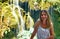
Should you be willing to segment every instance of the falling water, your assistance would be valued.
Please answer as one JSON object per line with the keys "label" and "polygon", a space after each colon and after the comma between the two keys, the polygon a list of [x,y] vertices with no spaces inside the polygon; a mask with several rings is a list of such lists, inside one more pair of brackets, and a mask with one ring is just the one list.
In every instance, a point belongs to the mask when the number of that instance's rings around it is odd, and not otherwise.
{"label": "falling water", "polygon": [[[19,6],[18,1],[20,0],[13,0],[13,6],[14,4],[13,8],[11,7],[10,7],[12,11],[12,13],[16,20],[18,24],[18,30],[17,34],[18,32],[17,38],[20,39],[21,33],[23,36],[23,38],[29,38],[30,34],[31,36],[32,30],[34,28],[31,27],[30,31],[25,31],[24,28],[25,28],[24,25],[25,27],[24,22],[23,17],[22,17],[20,9],[21,9]],[[29,20],[30,22],[30,26],[34,25],[32,23],[32,17],[31,19],[30,15],[27,16],[30,18],[27,18],[31,20]],[[19,19],[15,11],[15,8],[19,9],[16,11],[18,11]],[[22,26],[22,31],[20,31],[20,27]],[[26,36],[26,34],[27,34],[27,35]]]}
{"label": "falling water", "polygon": [[[18,13],[20,18],[19,17],[18,28],[18,33],[17,38],[19,39],[19,34],[20,36],[22,31],[23,33],[24,29],[24,23],[21,13],[20,8],[18,4],[18,1],[20,0],[14,0],[13,3],[15,6],[15,8],[13,6],[13,8],[14,10],[13,9],[14,13],[15,13],[14,9],[15,10],[16,7],[18,9]],[[20,32],[20,28],[22,25],[22,30]]]}
{"label": "falling water", "polygon": [[[18,4],[18,0],[14,0],[14,2],[13,2],[16,8],[17,6],[18,10],[20,19],[20,22],[18,24],[19,31],[17,37],[19,39],[21,39],[23,37],[23,39],[26,39],[24,38],[29,39],[32,32],[33,32],[32,29],[33,31],[32,24],[33,26],[33,21],[28,12],[28,16],[29,18],[27,19],[31,19],[28,21],[30,21],[29,25],[30,24],[29,26],[31,26],[30,29],[30,31],[26,31],[24,30],[25,26],[24,28],[25,24],[24,26],[24,21],[21,14],[20,8]],[[22,26],[22,31],[20,33],[20,26]],[[21,21],[21,25],[20,23]],[[22,37],[20,37],[21,35]],[[26,36],[26,34],[27,34],[27,35]],[[22,36],[22,35],[23,35],[24,36]]]}
{"label": "falling water", "polygon": [[21,13],[19,6],[18,5],[18,10],[21,21],[21,25],[23,28],[24,31],[24,23]]}
{"label": "falling water", "polygon": [[10,8],[12,12],[12,14],[15,18],[18,23],[18,18],[14,10],[14,8],[10,7]]}
{"label": "falling water", "polygon": [[15,8],[14,7],[12,8],[14,9],[13,11],[14,11],[14,13],[16,12],[14,10],[16,10],[15,9],[16,8],[18,8],[18,13],[20,18],[18,19],[20,19],[18,23],[18,28],[20,33],[20,28],[22,25],[22,33],[24,29],[24,23],[21,13],[20,8],[18,4],[18,1],[20,0],[14,0],[13,3],[14,4]]}
{"label": "falling water", "polygon": [[19,0],[13,0],[13,4],[17,6],[20,6],[18,4]]}

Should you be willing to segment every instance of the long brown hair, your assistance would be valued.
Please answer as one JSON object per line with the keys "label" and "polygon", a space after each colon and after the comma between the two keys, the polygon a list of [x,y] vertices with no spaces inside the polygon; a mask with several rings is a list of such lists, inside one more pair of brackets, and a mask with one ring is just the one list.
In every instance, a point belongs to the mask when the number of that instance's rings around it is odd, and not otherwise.
{"label": "long brown hair", "polygon": [[47,14],[47,18],[46,22],[47,28],[51,26],[51,19],[49,14],[46,10],[42,10],[40,13],[40,22],[42,22],[41,16],[43,11],[44,12]]}

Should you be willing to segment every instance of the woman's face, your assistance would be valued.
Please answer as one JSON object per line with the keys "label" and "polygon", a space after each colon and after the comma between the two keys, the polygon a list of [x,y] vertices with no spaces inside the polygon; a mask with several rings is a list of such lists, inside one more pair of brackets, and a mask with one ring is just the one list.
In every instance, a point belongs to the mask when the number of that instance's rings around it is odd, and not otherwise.
{"label": "woman's face", "polygon": [[43,11],[41,15],[41,19],[46,21],[48,16],[47,16],[46,12]]}

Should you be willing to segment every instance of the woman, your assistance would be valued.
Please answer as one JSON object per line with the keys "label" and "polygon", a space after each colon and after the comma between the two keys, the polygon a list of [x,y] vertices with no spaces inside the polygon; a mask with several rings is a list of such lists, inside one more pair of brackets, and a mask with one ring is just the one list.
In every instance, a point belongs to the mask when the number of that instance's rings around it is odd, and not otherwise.
{"label": "woman", "polygon": [[42,10],[40,14],[40,20],[35,23],[34,30],[30,39],[34,39],[33,38],[37,32],[37,39],[54,39],[54,34],[53,25],[50,19],[50,17],[46,10]]}

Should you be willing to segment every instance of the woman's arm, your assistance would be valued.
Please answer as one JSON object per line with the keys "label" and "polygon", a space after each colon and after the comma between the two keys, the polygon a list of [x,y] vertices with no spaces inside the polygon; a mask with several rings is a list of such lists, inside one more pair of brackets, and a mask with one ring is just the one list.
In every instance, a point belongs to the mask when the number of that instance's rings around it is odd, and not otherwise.
{"label": "woman's arm", "polygon": [[38,29],[39,23],[40,22],[36,22],[34,26],[34,30],[32,34],[30,39],[33,39]]}
{"label": "woman's arm", "polygon": [[50,30],[50,37],[47,38],[49,39],[54,39],[54,32],[53,23],[51,23]]}

